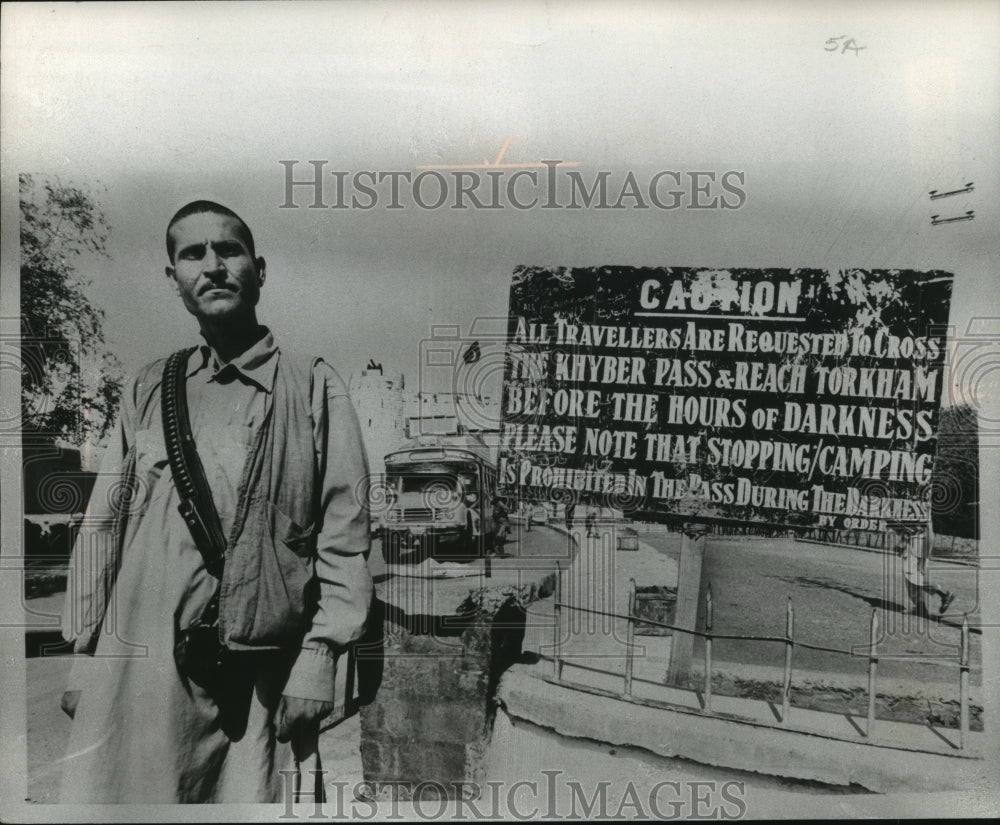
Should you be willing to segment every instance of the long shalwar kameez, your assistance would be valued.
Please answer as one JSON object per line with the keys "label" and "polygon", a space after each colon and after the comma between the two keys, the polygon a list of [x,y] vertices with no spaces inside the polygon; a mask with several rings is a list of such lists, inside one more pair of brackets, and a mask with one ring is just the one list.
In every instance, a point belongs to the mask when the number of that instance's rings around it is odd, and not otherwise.
{"label": "long shalwar kameez", "polygon": [[[104,460],[72,558],[62,632],[82,655],[75,660],[68,688],[82,691],[71,735],[61,796],[64,802],[137,803],[281,801],[291,786],[288,771],[318,769],[315,730],[279,744],[274,736],[274,714],[281,695],[333,702],[336,656],[362,633],[373,588],[368,570],[369,525],[361,489],[367,466],[357,419],[342,381],[331,367],[318,360],[311,365],[311,423],[315,453],[317,503],[315,576],[318,581],[318,603],[299,650],[242,654],[231,695],[220,701],[179,675],[173,657],[175,633],[198,617],[217,586],[177,510],[178,498],[169,467],[158,410],[136,408],[143,397],[137,383],[123,395],[121,417]],[[281,353],[268,331],[253,347],[226,365],[203,343],[188,358],[186,385],[193,436],[226,534],[236,513],[245,462],[266,415]],[[122,511],[122,470],[134,455],[136,494],[128,512],[121,557],[116,559],[115,516]],[[144,379],[158,381],[157,364]],[[278,438],[287,422],[273,421]]]}

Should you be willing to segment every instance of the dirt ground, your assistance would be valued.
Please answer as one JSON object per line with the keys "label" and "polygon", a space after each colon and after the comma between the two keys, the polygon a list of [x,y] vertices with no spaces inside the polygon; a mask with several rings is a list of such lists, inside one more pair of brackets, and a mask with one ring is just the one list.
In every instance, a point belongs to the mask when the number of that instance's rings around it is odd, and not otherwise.
{"label": "dirt ground", "polygon": [[[949,560],[932,559],[928,566],[929,580],[957,594],[946,615],[939,620],[937,614],[938,598],[930,599],[932,617],[929,621],[912,614],[898,557],[884,553],[782,539],[708,538],[702,577],[702,605],[706,589],[712,588],[715,633],[784,636],[788,599],[793,603],[795,640],[842,650],[841,654],[796,647],[793,666],[806,671],[867,674],[872,612],[878,613],[880,631],[878,636],[879,672],[888,679],[958,683],[957,665],[963,614],[970,622],[970,655],[974,683],[981,663],[977,567]],[[716,640],[712,655],[719,660],[781,668],[784,662],[784,645],[780,643]],[[639,538],[669,558],[680,557],[680,536],[672,533],[645,533]],[[698,628],[703,629],[703,610]]]}

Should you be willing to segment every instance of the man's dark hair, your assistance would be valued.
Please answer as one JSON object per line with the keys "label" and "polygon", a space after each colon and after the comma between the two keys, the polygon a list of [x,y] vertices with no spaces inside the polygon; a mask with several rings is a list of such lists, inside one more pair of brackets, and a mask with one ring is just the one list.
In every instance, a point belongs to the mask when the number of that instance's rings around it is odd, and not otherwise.
{"label": "man's dark hair", "polygon": [[251,231],[245,221],[236,213],[230,209],[213,201],[199,200],[187,204],[177,211],[168,224],[166,232],[166,245],[169,259],[172,265],[176,249],[176,245],[171,233],[172,228],[179,222],[189,216],[208,213],[226,216],[235,219],[239,225],[239,233],[252,258],[256,259],[254,240]]}

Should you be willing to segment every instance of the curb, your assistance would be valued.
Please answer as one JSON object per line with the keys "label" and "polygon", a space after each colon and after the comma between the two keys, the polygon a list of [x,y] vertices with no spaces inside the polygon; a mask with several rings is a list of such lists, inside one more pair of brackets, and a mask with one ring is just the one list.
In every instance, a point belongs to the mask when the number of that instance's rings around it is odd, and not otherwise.
{"label": "curb", "polygon": [[970,781],[984,781],[989,769],[975,753],[945,753],[886,742],[871,742],[815,732],[708,715],[690,710],[647,707],[636,703],[566,688],[532,674],[530,665],[515,665],[503,675],[498,693],[505,714],[551,730],[565,737],[641,748],[659,756],[693,761],[701,764],[841,786],[857,785],[876,793],[968,788]]}

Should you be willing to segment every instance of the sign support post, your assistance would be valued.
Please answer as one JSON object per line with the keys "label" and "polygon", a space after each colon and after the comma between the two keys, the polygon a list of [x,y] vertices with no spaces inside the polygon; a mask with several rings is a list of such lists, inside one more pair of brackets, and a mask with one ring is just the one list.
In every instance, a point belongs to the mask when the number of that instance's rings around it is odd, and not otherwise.
{"label": "sign support post", "polygon": [[[678,589],[674,624],[678,627],[693,631],[696,627],[707,531],[707,524],[685,523],[682,528],[681,551],[678,572]],[[670,662],[667,677],[667,684],[681,686],[686,682],[692,662],[694,646],[694,637],[691,633],[675,632],[671,642]]]}

